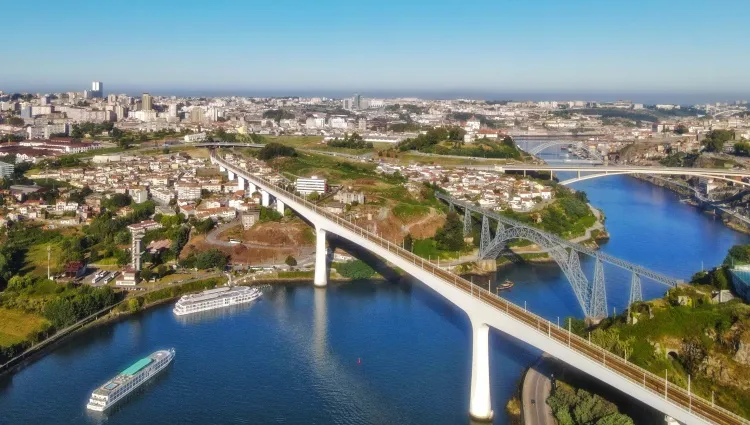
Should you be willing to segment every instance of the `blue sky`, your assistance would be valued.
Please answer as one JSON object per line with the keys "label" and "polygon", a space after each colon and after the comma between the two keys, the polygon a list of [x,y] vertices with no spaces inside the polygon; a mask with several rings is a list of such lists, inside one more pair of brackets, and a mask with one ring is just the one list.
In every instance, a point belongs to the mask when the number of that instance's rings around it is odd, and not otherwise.
{"label": "blue sky", "polygon": [[0,50],[0,90],[80,90],[89,86],[91,80],[103,80],[106,90],[150,90],[156,92],[170,89],[291,91],[295,90],[537,92],[573,93],[578,92],[659,92],[750,93],[750,1],[744,0],[591,0],[393,1],[290,1],[286,0],[246,1],[106,1],[12,0],[3,4],[3,46]]}

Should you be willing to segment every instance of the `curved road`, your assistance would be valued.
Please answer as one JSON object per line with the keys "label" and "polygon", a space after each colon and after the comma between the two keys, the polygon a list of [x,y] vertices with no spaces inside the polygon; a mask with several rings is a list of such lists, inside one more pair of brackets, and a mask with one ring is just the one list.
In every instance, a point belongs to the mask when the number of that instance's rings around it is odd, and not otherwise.
{"label": "curved road", "polygon": [[522,389],[523,416],[525,425],[555,425],[556,423],[551,408],[547,405],[546,401],[550,394],[551,388],[550,370],[548,366],[550,359],[548,355],[544,354],[527,372],[525,376]]}

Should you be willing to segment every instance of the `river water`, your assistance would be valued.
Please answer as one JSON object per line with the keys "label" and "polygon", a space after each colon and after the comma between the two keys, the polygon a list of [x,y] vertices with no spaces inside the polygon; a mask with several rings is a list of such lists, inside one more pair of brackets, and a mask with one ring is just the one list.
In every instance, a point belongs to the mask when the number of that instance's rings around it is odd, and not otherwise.
{"label": "river water", "polygon": [[[468,400],[470,377],[470,325],[464,315],[417,282],[397,282],[363,282],[318,289],[307,286],[276,287],[268,290],[260,301],[252,305],[178,320],[171,312],[171,304],[157,307],[119,322],[88,330],[68,339],[55,350],[11,376],[0,377],[0,422],[18,424],[54,423],[59,424],[98,423],[119,424],[173,423],[188,424],[233,423],[262,424],[468,424]],[[686,280],[695,270],[720,263],[731,244],[748,242],[748,237],[724,227],[721,222],[679,202],[678,196],[666,190],[622,175],[578,183],[575,187],[586,191],[593,205],[603,209],[612,239],[602,247],[603,251]],[[517,285],[503,295],[550,319],[583,315],[570,286],[555,264],[513,266],[498,271],[497,280],[512,279]],[[143,355],[167,347],[176,347],[176,361],[166,371],[106,415],[88,413],[84,407],[92,390]],[[521,371],[536,360],[540,352],[494,331],[491,335],[491,382],[496,425],[508,423],[503,408],[517,386]],[[623,308],[627,302],[630,276],[609,266],[605,269],[609,310]],[[656,283],[643,280],[644,295],[649,298],[662,296],[665,288]],[[593,267],[592,262],[582,259],[584,269]]]}

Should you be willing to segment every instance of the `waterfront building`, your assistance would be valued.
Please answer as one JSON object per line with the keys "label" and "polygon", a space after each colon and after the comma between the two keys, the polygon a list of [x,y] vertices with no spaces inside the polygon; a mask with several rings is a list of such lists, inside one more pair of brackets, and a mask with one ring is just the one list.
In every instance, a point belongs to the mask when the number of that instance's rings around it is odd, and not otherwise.
{"label": "waterfront building", "polygon": [[295,187],[297,192],[304,196],[308,195],[312,193],[316,193],[323,194],[327,192],[327,180],[319,178],[317,176],[313,176],[310,178],[297,178],[295,182]]}

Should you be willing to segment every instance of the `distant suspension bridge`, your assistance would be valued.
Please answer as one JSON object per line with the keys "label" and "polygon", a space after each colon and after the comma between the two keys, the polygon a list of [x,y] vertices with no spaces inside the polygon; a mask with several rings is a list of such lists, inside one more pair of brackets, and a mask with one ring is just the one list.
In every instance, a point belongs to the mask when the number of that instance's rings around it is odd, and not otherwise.
{"label": "distant suspension bridge", "polygon": [[[479,259],[496,259],[506,247],[509,240],[521,239],[530,241],[538,246],[550,256],[562,269],[573,289],[582,310],[587,317],[598,318],[606,317],[608,313],[606,294],[606,284],[603,263],[608,263],[631,272],[630,293],[628,305],[643,299],[642,293],[641,278],[644,277],[673,288],[682,281],[643,267],[570,241],[479,207],[467,201],[462,201],[442,193],[436,193],[437,198],[449,204],[451,211],[460,206],[464,211],[464,236],[472,234],[472,213],[478,214],[482,217]],[[583,254],[595,259],[594,274],[591,283],[580,266],[579,254]],[[495,237],[491,235],[490,219],[496,223]]]}

